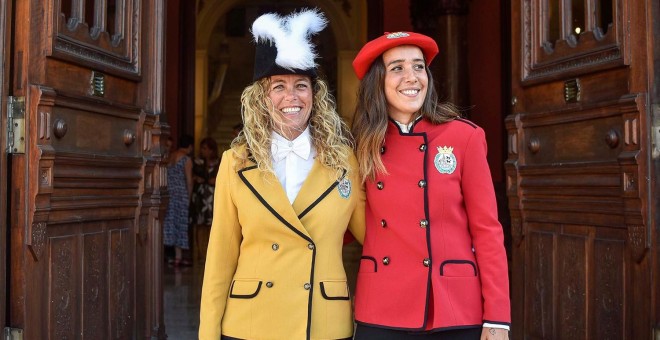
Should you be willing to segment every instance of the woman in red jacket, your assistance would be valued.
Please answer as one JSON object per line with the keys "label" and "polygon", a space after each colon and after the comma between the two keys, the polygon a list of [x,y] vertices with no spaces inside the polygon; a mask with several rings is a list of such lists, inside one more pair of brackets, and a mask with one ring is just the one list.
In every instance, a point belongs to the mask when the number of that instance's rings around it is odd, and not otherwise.
{"label": "woman in red jacket", "polygon": [[507,262],[501,226],[498,221],[495,196],[486,156],[485,132],[473,123],[460,117],[450,104],[439,104],[428,65],[438,52],[437,44],[430,37],[410,32],[398,32],[384,35],[367,43],[358,54],[353,63],[354,70],[361,80],[353,129],[356,142],[356,152],[367,194],[366,215],[366,233],[356,289],[355,317],[358,324],[354,339],[507,339],[510,322],[510,307]]}

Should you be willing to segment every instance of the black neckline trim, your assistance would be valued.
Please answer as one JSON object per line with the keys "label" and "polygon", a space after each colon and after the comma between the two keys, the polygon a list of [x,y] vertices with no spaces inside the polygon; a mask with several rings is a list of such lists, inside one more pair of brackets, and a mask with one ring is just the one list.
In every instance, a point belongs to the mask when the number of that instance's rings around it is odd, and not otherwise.
{"label": "black neckline trim", "polygon": [[301,219],[319,203],[331,192],[332,192],[334,188],[338,186],[339,182],[346,176],[347,171],[345,169],[344,171],[341,178],[340,179],[336,181],[313,202],[302,212],[298,215],[298,218]]}

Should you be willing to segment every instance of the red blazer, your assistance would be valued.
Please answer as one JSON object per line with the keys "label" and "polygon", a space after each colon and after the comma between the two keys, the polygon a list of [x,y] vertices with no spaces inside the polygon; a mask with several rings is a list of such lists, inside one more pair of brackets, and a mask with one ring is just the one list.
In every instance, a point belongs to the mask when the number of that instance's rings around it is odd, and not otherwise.
{"label": "red blazer", "polygon": [[423,119],[416,122],[410,133],[402,133],[394,122],[389,122],[381,157],[389,173],[366,183],[366,232],[356,289],[355,316],[357,322],[378,327],[414,330],[435,330],[451,328],[481,327],[484,322],[509,325],[510,321],[510,308],[507,260],[503,242],[502,228],[497,218],[497,208],[490,172],[486,158],[487,149],[483,130],[471,122],[461,119],[437,125]]}

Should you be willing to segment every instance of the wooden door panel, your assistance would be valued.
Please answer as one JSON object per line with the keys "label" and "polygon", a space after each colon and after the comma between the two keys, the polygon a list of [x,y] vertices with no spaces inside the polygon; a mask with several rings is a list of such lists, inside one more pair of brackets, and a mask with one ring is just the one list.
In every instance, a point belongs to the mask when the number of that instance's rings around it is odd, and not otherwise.
{"label": "wooden door panel", "polygon": [[139,55],[139,35],[141,7],[142,0],[111,0],[106,2],[106,7],[92,12],[93,8],[86,8],[87,1],[53,1],[49,12],[50,17],[45,20],[48,31],[53,33],[47,44],[47,55],[99,70],[127,77],[136,77],[140,74]]}
{"label": "wooden door panel", "polygon": [[[165,171],[159,146],[163,126],[159,115],[162,86],[156,73],[162,72],[161,44],[156,43],[163,28],[162,16],[156,15],[165,4],[157,0],[119,0],[97,1],[60,0],[51,2],[35,1],[20,1],[17,8],[17,21],[30,22],[16,39],[18,65],[16,90],[26,97],[26,153],[13,158],[13,189],[17,194],[12,201],[12,253],[17,255],[12,264],[12,307],[10,319],[13,325],[25,329],[25,337],[31,339],[62,339],[69,338],[108,339],[165,338],[162,320],[162,238],[159,228],[164,215]],[[150,62],[142,68],[144,59]]]}
{"label": "wooden door panel", "polygon": [[[95,84],[93,78],[99,69],[97,68],[92,69],[60,60],[56,59],[47,59],[45,69],[46,79],[52,88],[58,89],[58,94],[72,98],[79,97],[88,98],[93,92]],[[111,106],[117,105],[128,106],[135,106],[138,101],[137,97],[139,88],[139,84],[128,79],[101,72],[103,78],[104,92],[103,96],[93,96],[97,103],[104,104]],[[61,75],[66,73],[66,78]],[[138,116],[139,112],[133,115]]]}
{"label": "wooden door panel", "polygon": [[[653,230],[649,207],[650,166],[649,112],[648,49],[644,44],[647,1],[615,0],[608,1],[514,0],[512,4],[512,60],[513,114],[507,117],[509,156],[506,164],[508,193],[512,220],[513,255],[512,284],[514,291],[523,291],[522,296],[512,295],[514,338],[573,339],[642,339],[651,334],[649,252]],[[583,29],[579,34],[574,33],[576,11]],[[608,19],[602,19],[598,6],[608,6]]]}
{"label": "wooden door panel", "polygon": [[[531,84],[566,77],[570,77],[620,66],[626,63],[624,50],[625,39],[623,39],[623,6],[624,0],[610,0],[611,21],[607,24],[600,24],[596,18],[599,12],[596,8],[599,1],[574,1],[573,4],[583,4],[583,13],[584,21],[579,33],[575,32],[574,21],[570,16],[573,9],[568,7],[569,2],[558,0],[522,0],[522,35],[524,52],[522,60],[522,83]],[[600,1],[605,4],[609,1]]]}
{"label": "wooden door panel", "polygon": [[541,223],[530,223],[528,234],[529,250],[536,255],[530,263],[525,279],[528,283],[525,289],[527,316],[525,323],[530,326],[526,334],[529,338],[558,339],[622,339],[626,323],[624,310],[625,302],[625,273],[630,264],[626,257],[625,243],[627,236],[626,230],[580,225],[568,225]]}

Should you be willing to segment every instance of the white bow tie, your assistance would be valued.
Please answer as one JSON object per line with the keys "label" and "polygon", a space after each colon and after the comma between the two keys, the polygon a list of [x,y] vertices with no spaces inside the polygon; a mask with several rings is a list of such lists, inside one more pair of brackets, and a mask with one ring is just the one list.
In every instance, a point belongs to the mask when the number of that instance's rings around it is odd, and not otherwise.
{"label": "white bow tie", "polygon": [[285,158],[288,154],[292,152],[306,160],[310,157],[311,148],[309,140],[304,138],[298,138],[293,141],[289,141],[274,139],[271,146],[271,150],[274,160],[278,162]]}

